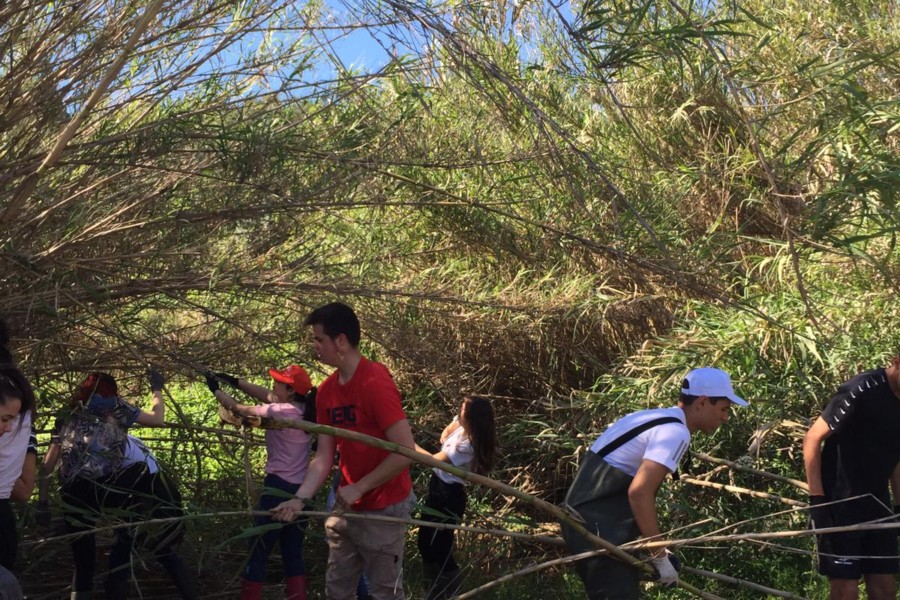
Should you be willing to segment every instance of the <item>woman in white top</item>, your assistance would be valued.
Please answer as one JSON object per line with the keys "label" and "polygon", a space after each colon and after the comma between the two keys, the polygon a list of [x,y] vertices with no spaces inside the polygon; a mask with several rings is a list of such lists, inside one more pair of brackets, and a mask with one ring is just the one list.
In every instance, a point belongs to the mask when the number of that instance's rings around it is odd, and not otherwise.
{"label": "woman in white top", "polygon": [[10,572],[13,568],[17,551],[17,540],[16,521],[10,505],[10,498],[19,495],[25,502],[33,489],[33,468],[30,477],[30,488],[22,490],[22,476],[28,450],[35,400],[33,390],[25,377],[14,365],[7,347],[8,333],[5,324],[0,320],[0,487],[2,491],[0,498],[0,548],[0,598],[21,598],[21,591],[15,578]]}
{"label": "woman in white top", "polygon": [[[465,396],[457,417],[443,430],[440,440],[443,446],[433,457],[476,474],[486,474],[492,468],[497,448],[495,419],[493,409],[488,400],[477,396]],[[454,530],[421,526],[418,533],[418,546],[423,562],[424,575],[429,584],[427,600],[437,600],[454,596],[460,585],[460,570],[453,556]],[[434,468],[421,519],[438,523],[459,524],[465,511],[466,501],[465,481],[445,471]],[[418,452],[429,453],[417,445]]]}

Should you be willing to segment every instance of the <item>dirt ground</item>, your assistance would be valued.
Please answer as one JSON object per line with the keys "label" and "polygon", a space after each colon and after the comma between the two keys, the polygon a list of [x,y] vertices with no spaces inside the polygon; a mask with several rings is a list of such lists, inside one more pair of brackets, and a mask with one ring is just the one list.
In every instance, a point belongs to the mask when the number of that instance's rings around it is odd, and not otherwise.
{"label": "dirt ground", "polygon": [[[20,531],[19,556],[16,571],[28,600],[69,600],[73,567],[72,555],[67,540],[55,538],[60,534],[61,523],[49,530],[39,531],[26,526]],[[238,598],[241,574],[246,556],[246,541],[237,539],[224,543],[203,539],[213,537],[210,532],[199,532],[194,530],[179,547],[179,553],[195,575],[198,594],[202,598]],[[134,553],[132,586],[129,598],[149,600],[178,599],[179,595],[160,566],[147,554],[139,550]],[[304,545],[304,559],[310,583],[310,599],[322,597],[327,551],[324,541],[313,526]],[[109,532],[97,533],[97,572],[95,576],[94,599],[104,599],[103,584],[107,568],[107,560],[113,537]],[[279,550],[277,546],[270,558],[264,597],[268,599],[284,599],[284,591]]]}

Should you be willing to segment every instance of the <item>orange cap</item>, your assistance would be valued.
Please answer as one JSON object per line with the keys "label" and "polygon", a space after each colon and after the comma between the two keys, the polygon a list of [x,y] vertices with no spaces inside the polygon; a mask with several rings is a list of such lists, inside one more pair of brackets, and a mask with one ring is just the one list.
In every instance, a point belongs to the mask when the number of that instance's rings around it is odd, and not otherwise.
{"label": "orange cap", "polygon": [[288,385],[293,388],[296,393],[301,394],[306,394],[312,387],[311,379],[305,370],[298,365],[291,365],[281,370],[270,369],[269,374],[274,380]]}

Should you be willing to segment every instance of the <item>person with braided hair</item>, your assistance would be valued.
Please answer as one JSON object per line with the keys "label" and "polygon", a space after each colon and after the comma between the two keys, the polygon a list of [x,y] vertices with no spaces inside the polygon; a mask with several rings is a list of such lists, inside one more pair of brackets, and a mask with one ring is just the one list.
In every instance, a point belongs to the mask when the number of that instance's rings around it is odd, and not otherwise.
{"label": "person with braided hair", "polygon": [[8,347],[9,331],[4,321],[0,320],[0,399],[3,403],[3,420],[0,426],[0,491],[0,532],[5,543],[0,545],[0,566],[13,570],[17,554],[17,541],[15,520],[9,501],[28,502],[34,488],[36,464],[36,440],[33,427],[35,396],[28,381],[16,366]]}
{"label": "person with braided hair", "polygon": [[[33,392],[22,392],[32,398],[28,403],[29,407],[22,409],[13,424],[13,429],[0,440],[0,464],[5,465],[5,470],[0,471],[0,502],[10,500],[21,503],[27,503],[35,487],[37,454],[37,440],[33,421],[35,406]],[[5,322],[0,319],[0,363],[13,385],[18,381],[30,390],[27,380],[18,368],[8,347],[9,341],[9,331]],[[0,565],[9,566],[14,562],[16,552],[15,543],[8,548],[0,548]]]}
{"label": "person with braided hair", "polygon": [[[205,373],[209,389],[224,408],[242,416],[255,416],[290,420],[299,419],[316,422],[316,392],[306,371],[298,365],[291,365],[281,370],[271,369],[269,373],[274,382],[271,390],[225,373]],[[241,600],[259,600],[262,596],[268,559],[276,541],[280,544],[288,600],[307,600],[307,581],[302,552],[306,522],[306,518],[302,517],[296,521],[271,529],[249,539],[250,557],[245,567],[240,596]],[[259,500],[258,511],[268,511],[298,491],[308,470],[311,435],[301,429],[265,429],[267,459],[263,493]],[[220,382],[245,393],[263,403],[262,405],[245,405],[238,402],[220,387]],[[271,525],[274,521],[270,516],[255,516],[253,525],[260,527]]]}

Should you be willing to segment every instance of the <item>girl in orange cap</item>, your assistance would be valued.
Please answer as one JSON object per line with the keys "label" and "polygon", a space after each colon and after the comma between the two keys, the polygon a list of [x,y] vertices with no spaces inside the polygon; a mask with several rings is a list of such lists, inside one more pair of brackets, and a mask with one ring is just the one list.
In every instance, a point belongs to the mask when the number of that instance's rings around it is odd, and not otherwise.
{"label": "girl in orange cap", "polygon": [[[291,365],[281,370],[271,369],[269,373],[275,382],[271,391],[245,380],[223,373],[206,373],[207,386],[225,408],[240,415],[285,419],[302,419],[315,422],[315,390],[306,371],[298,365]],[[286,582],[286,599],[291,600],[307,600],[307,586],[302,551],[306,519],[302,518],[276,529],[269,529],[249,541],[250,557],[246,566],[240,596],[240,600],[259,600],[262,596],[268,557],[277,539],[280,544]],[[263,492],[258,505],[258,511],[267,511],[295,493],[305,478],[309,461],[310,435],[301,429],[266,429],[265,434],[267,453],[266,473]],[[220,382],[242,391],[264,404],[260,405],[241,405],[231,396],[220,388]],[[274,522],[269,516],[256,516],[254,526],[268,525]]]}

